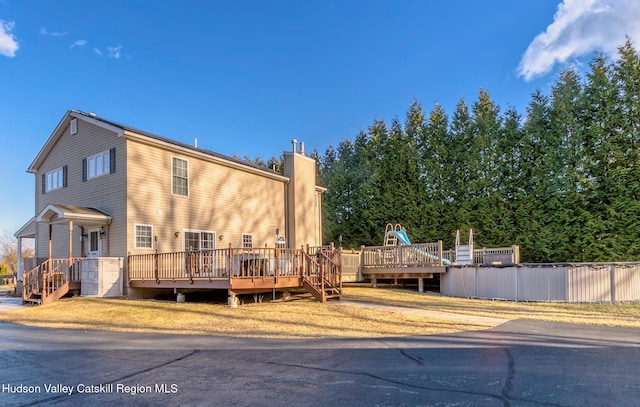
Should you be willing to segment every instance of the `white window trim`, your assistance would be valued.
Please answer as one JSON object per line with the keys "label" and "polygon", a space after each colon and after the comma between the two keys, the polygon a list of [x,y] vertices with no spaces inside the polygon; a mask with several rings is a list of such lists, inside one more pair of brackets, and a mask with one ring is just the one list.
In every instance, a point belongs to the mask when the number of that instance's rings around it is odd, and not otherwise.
{"label": "white window trim", "polygon": [[77,123],[77,119],[75,118],[70,121],[70,134],[73,135],[77,133],[78,132]]}
{"label": "white window trim", "polygon": [[[52,170],[45,173],[45,192],[49,192],[55,190],[63,188],[64,180],[63,166]],[[54,186],[53,180],[55,176],[56,182],[56,186]]]}
{"label": "white window trim", "polygon": [[[87,229],[87,253],[89,257],[98,257],[102,255],[102,244],[101,227],[91,227]],[[93,251],[91,249],[91,233],[97,233],[97,250]]]}
{"label": "white window trim", "polygon": [[[188,198],[190,195],[190,165],[189,160],[181,157],[176,156],[172,156],[170,161],[171,175],[170,187],[171,189],[171,195],[181,197]],[[186,162],[187,175],[186,180],[187,178],[187,193],[186,195],[174,193],[174,168],[173,163],[174,159],[177,159]]]}
{"label": "white window trim", "polygon": [[[96,154],[95,154],[86,158],[87,165],[86,172],[86,178],[87,180],[99,177],[110,173],[110,150],[106,150]],[[99,157],[102,161],[102,167],[100,172],[97,171],[98,167],[94,164],[92,169],[92,161],[95,163]],[[97,170],[93,173],[91,169]]]}
{"label": "white window trim", "polygon": [[185,247],[185,237],[187,232],[192,233],[209,233],[213,234],[213,238],[214,248],[215,250],[217,247],[216,242],[217,234],[215,231],[209,230],[193,229],[189,229],[183,228],[182,231],[182,251],[186,251],[189,249]]}
{"label": "white window trim", "polygon": [[[154,238],[153,225],[149,224],[143,224],[137,223],[135,224],[134,225],[133,232],[134,248],[137,249],[153,249],[154,245]],[[151,246],[149,247],[144,247],[138,246],[138,236],[137,232],[139,226],[142,227],[149,227],[151,230]]]}

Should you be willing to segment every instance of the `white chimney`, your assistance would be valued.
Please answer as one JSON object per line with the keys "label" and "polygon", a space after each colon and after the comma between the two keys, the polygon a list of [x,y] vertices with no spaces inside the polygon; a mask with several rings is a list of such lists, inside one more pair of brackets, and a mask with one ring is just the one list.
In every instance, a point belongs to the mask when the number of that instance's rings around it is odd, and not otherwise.
{"label": "white chimney", "polygon": [[304,144],[304,142],[300,142],[300,153],[301,155],[305,155]]}
{"label": "white chimney", "polygon": [[297,141],[296,139],[292,139],[291,143],[292,141],[293,151],[294,153],[297,152]]}

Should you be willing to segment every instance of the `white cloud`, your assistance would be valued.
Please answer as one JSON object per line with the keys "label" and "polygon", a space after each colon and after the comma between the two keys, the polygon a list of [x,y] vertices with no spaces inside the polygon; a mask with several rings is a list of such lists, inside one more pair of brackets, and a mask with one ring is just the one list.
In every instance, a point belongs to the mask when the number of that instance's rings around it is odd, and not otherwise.
{"label": "white cloud", "polygon": [[6,22],[0,19],[0,54],[10,58],[15,56],[15,54],[19,47],[16,37],[12,33],[14,25],[14,22]]}
{"label": "white cloud", "polygon": [[78,47],[78,46],[81,47],[87,44],[87,42],[88,41],[80,39],[82,40],[77,40],[70,46],[71,48]]}
{"label": "white cloud", "polygon": [[58,37],[60,36],[64,36],[68,34],[67,32],[50,32],[45,28],[44,27],[40,29],[40,34],[48,36]]}
{"label": "white cloud", "polygon": [[123,47],[123,46],[119,45],[121,46],[113,47],[108,46],[107,49],[109,52],[109,57],[117,59],[119,59],[121,55],[120,52]]}
{"label": "white cloud", "polygon": [[522,58],[518,67],[518,74],[527,81],[550,72],[556,64],[563,64],[579,57],[598,51],[610,56],[616,55],[618,47],[624,44],[626,34],[637,44],[640,39],[640,2],[636,0],[565,0],[559,4],[552,23],[530,43]]}
{"label": "white cloud", "polygon": [[98,56],[102,57],[103,55],[102,51],[98,48],[93,48],[93,50]]}

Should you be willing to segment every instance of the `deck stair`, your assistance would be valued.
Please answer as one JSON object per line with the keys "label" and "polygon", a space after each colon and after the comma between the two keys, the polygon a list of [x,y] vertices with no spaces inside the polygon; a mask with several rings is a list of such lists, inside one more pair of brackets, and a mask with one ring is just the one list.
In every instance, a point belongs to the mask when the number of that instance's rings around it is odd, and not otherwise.
{"label": "deck stair", "polygon": [[32,292],[28,298],[23,298],[23,304],[30,303],[33,305],[41,305],[42,303],[42,293],[40,292]]}
{"label": "deck stair", "polygon": [[342,295],[342,286],[340,256],[339,248],[338,250],[332,248],[331,250],[318,250],[316,254],[312,255],[305,253],[305,261],[306,265],[302,280],[303,286],[311,295],[319,301],[324,302],[331,299],[336,299],[340,300]]}
{"label": "deck stair", "polygon": [[64,260],[48,260],[23,275],[23,291],[22,300],[24,304],[29,303],[37,305],[44,305],[55,301],[70,293],[72,286],[71,277],[72,271],[72,267],[66,259]]}

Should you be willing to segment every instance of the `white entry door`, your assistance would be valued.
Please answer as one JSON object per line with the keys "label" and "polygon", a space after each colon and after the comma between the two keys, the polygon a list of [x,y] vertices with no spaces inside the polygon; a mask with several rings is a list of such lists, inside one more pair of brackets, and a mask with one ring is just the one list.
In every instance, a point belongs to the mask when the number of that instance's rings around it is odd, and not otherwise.
{"label": "white entry door", "polygon": [[101,243],[100,228],[88,228],[88,256],[97,257],[101,256]]}

